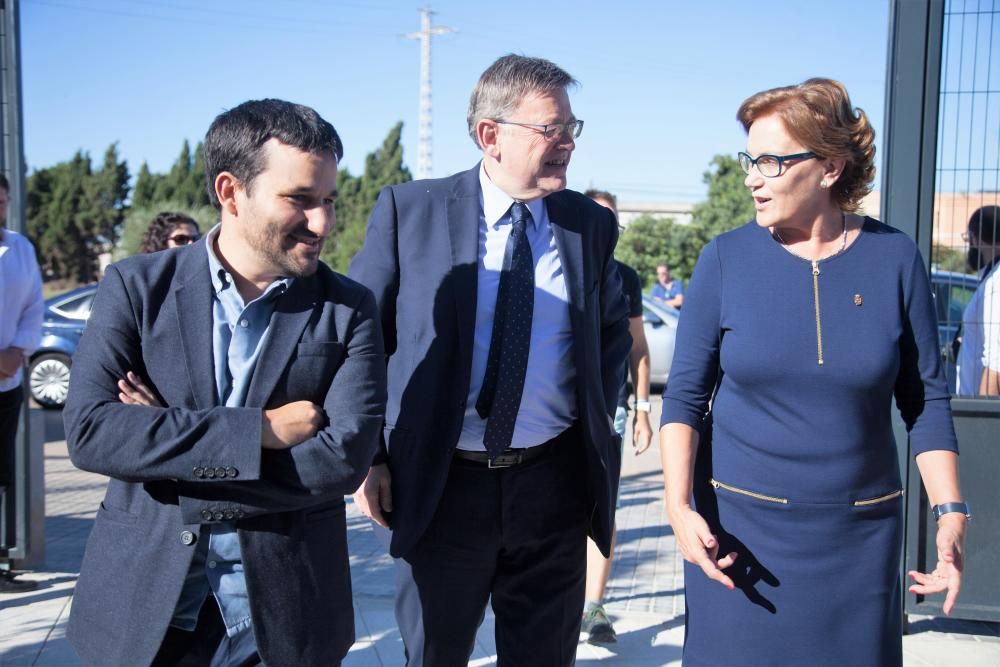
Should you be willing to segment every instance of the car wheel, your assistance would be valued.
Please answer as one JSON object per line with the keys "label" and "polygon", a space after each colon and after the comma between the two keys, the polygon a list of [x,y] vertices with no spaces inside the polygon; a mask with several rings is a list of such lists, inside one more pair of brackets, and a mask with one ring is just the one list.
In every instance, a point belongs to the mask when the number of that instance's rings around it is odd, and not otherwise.
{"label": "car wheel", "polygon": [[70,357],[57,353],[46,353],[34,358],[29,365],[29,386],[31,395],[38,404],[45,408],[59,408],[63,407],[68,393],[71,363]]}

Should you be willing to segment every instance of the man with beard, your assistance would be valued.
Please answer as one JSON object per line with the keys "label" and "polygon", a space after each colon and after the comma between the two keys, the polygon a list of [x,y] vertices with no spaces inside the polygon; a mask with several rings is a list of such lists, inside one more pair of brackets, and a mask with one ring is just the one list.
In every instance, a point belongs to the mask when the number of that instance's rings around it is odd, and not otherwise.
{"label": "man with beard", "polygon": [[[0,173],[0,512],[8,513],[7,499],[12,497],[15,474],[15,441],[23,404],[22,371],[25,358],[33,352],[40,342],[44,307],[40,274],[33,245],[23,236],[6,228],[10,189],[7,177]],[[18,579],[7,569],[0,569],[0,594],[26,592],[36,589],[36,581]]]}
{"label": "man with beard", "polygon": [[973,213],[968,224],[967,235],[969,268],[978,274],[980,282],[963,315],[962,330],[962,340],[957,359],[958,395],[967,396],[1000,396],[1000,269],[1000,206],[983,206]]}
{"label": "man with beard", "polygon": [[[86,665],[338,665],[353,641],[353,614],[347,556],[344,495],[353,492],[365,475],[375,448],[385,409],[384,351],[375,302],[370,291],[321,264],[319,254],[335,223],[336,174],[343,147],[334,128],[310,108],[277,100],[247,101],[215,118],[204,142],[208,191],[222,221],[199,242],[175,249],[133,257],[109,267],[95,299],[93,312],[77,352],[65,414],[68,447],[75,466],[111,477],[85,553],[67,633]],[[147,402],[120,401],[118,381],[130,371],[137,385],[151,393]]]}
{"label": "man with beard", "polygon": [[471,654],[478,625],[490,598],[496,618],[496,642],[499,664],[556,666],[574,663],[583,607],[587,532],[607,556],[620,468],[620,442],[612,422],[630,341],[626,307],[613,257],[618,228],[611,212],[566,187],[567,166],[583,125],[572,112],[567,91],[576,81],[548,60],[508,54],[485,70],[470,97],[468,130],[483,158],[474,168],[443,179],[417,181],[383,189],[369,222],[365,244],[351,265],[350,275],[372,289],[379,305],[388,357],[389,395],[383,445],[356,500],[366,514],[392,529],[390,553],[407,564],[399,569],[397,615],[409,665],[465,666]]}

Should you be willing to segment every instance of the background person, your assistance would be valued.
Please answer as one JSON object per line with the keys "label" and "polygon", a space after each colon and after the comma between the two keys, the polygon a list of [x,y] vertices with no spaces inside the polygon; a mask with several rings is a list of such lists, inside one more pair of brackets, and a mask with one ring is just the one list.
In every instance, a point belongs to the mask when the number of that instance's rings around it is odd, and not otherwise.
{"label": "background person", "polygon": [[[377,311],[371,292],[319,262],[323,243],[334,227],[337,165],[343,149],[335,129],[310,108],[277,100],[258,100],[239,105],[215,118],[204,141],[208,186],[222,221],[202,241],[176,251],[137,255],[109,267],[95,297],[93,313],[77,350],[65,414],[68,450],[75,466],[111,477],[87,545],[68,628],[69,639],[86,665],[174,665],[339,664],[354,638],[343,496],[356,490],[372,459],[385,408],[385,363]],[[145,405],[122,400],[118,381],[131,368],[151,394]]]}
{"label": "background person", "polygon": [[[24,360],[40,345],[44,308],[41,278],[34,247],[26,237],[6,228],[10,189],[7,177],[0,173],[0,511],[10,520],[14,519],[5,498],[12,492],[15,478],[15,443],[24,397],[22,382]],[[34,590],[38,585],[33,581],[16,578],[8,569],[0,568],[0,593],[19,593]]]}
{"label": "background person", "polygon": [[684,298],[684,290],[682,282],[678,279],[672,279],[670,271],[670,267],[667,263],[657,264],[656,271],[657,281],[653,286],[650,293],[651,297],[661,303],[674,308],[680,309],[683,304]]}
{"label": "background person", "polygon": [[[482,161],[471,169],[443,179],[415,181],[383,189],[370,219],[364,246],[351,264],[350,275],[373,290],[380,310],[388,357],[389,395],[383,447],[355,500],[366,515],[392,528],[391,555],[407,560],[414,584],[396,590],[418,592],[417,618],[398,619],[409,663],[440,667],[467,665],[485,606],[492,599],[500,664],[554,666],[574,663],[583,606],[588,531],[608,554],[619,470],[619,443],[611,424],[629,346],[627,313],[612,255],[618,232],[612,213],[580,194],[565,190],[567,169],[582,126],[571,108],[567,91],[576,81],[548,60],[508,54],[484,71],[471,94],[468,131],[482,153]],[[424,648],[418,655],[408,631],[417,626]],[[413,614],[413,607],[397,604],[397,612]]]}
{"label": "background person", "polygon": [[855,213],[874,176],[874,133],[864,113],[853,107],[843,85],[827,79],[811,79],[802,84],[760,92],[743,102],[737,116],[748,133],[746,152],[739,155],[757,212],[756,219],[715,239],[704,248],[690,282],[663,407],[661,438],[667,512],[685,562],[686,607],[684,665],[902,665],[899,565],[903,511],[902,485],[891,423],[893,398],[900,410],[930,503],[936,507],[938,562],[932,574],[913,572],[911,591],[923,595],[947,591],[943,611],[950,613],[960,589],[967,510],[959,489],[956,444],[938,342],[937,325],[926,267],[913,241],[899,231]]}
{"label": "background person", "polygon": [[1000,396],[1000,269],[1000,206],[984,206],[973,213],[968,224],[967,234],[969,267],[978,274],[980,281],[963,314],[962,331],[962,340],[957,359],[957,394],[963,396]]}
{"label": "background person", "polygon": [[195,220],[184,214],[173,212],[160,212],[150,223],[145,232],[139,249],[140,253],[151,253],[166,249],[180,247],[197,241],[200,237],[198,226]]}
{"label": "background person", "polygon": [[[628,307],[629,327],[632,343],[629,355],[629,366],[632,382],[628,381],[627,375],[622,385],[615,417],[615,430],[624,441],[628,408],[628,399],[634,384],[635,404],[632,435],[632,444],[637,455],[643,453],[651,444],[652,432],[649,420],[649,384],[650,362],[649,351],[643,325],[643,311],[641,285],[638,274],[634,269],[616,259],[616,264],[622,281],[623,291]],[[603,606],[604,592],[611,572],[617,532],[616,525],[612,528],[611,549],[612,555],[606,558],[591,539],[588,543],[586,589],[582,628],[591,643],[612,643],[617,641],[616,632]],[[616,199],[610,192],[591,189],[583,194],[608,209],[618,218]]]}

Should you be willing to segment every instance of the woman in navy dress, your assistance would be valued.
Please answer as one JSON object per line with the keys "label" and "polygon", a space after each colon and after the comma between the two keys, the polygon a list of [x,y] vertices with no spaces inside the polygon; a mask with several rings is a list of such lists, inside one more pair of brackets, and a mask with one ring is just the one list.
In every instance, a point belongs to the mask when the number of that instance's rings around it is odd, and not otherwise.
{"label": "woman in navy dress", "polygon": [[661,421],[661,450],[665,472],[667,512],[685,563],[687,617],[684,666],[842,665],[883,667],[902,664],[899,565],[902,535],[902,486],[891,424],[892,401],[901,410],[930,502],[948,511],[938,520],[938,565],[932,574],[912,572],[914,593],[946,592],[945,613],[952,609],[960,586],[965,516],[958,482],[957,451],[926,268],[914,243],[899,231],[856,213],[874,177],[874,133],[863,111],[853,108],[841,83],[814,78],[800,85],[761,92],[744,101],[737,116],[748,133],[747,150],[739,155],[756,208],[756,220],[716,238],[704,248],[689,285]]}

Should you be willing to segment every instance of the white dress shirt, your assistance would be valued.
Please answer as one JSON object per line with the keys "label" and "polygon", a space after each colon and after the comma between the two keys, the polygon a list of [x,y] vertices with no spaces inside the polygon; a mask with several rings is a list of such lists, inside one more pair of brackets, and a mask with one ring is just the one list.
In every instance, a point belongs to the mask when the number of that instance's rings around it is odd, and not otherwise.
{"label": "white dress shirt", "polygon": [[[0,349],[15,347],[23,349],[26,358],[40,345],[44,306],[40,274],[33,245],[23,235],[3,228],[0,244]],[[14,377],[0,378],[0,391],[10,391],[19,387],[23,378],[20,367]]]}

